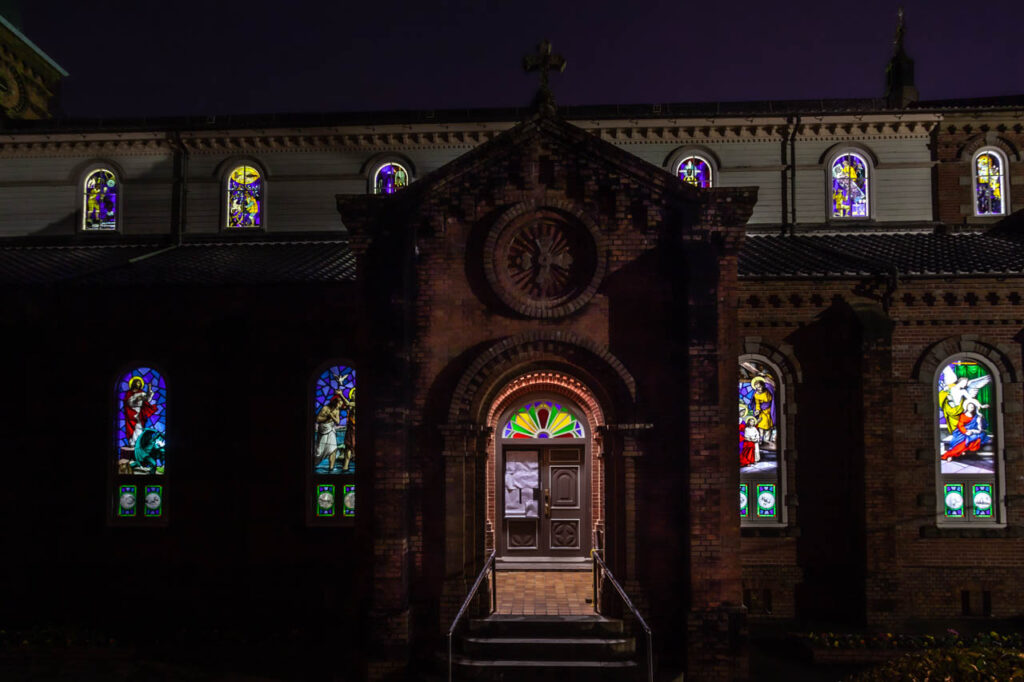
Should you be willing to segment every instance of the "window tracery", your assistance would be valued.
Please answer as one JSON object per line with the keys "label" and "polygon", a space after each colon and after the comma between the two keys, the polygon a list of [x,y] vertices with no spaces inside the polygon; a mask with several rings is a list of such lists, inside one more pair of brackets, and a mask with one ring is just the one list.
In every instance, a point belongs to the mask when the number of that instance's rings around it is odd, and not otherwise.
{"label": "window tracery", "polygon": [[679,178],[683,181],[700,189],[704,189],[712,187],[713,183],[713,171],[711,163],[703,157],[698,155],[689,155],[684,158],[678,163],[676,171]]}
{"label": "window tracery", "polygon": [[374,175],[373,186],[375,194],[392,194],[408,185],[410,181],[410,175],[408,170],[402,164],[395,162],[389,162],[380,166],[376,171]]}

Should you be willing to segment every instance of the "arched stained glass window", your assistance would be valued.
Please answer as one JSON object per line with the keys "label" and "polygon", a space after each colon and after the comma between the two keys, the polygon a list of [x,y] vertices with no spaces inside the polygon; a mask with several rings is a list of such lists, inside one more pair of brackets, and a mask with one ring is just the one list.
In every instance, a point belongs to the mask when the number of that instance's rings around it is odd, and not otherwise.
{"label": "arched stained glass window", "polygon": [[232,169],[227,178],[226,199],[227,204],[226,213],[227,217],[226,228],[258,228],[262,226],[263,206],[263,179],[259,170],[250,165],[241,165]]}
{"label": "arched stained glass window", "polygon": [[966,356],[948,359],[938,374],[936,385],[937,410],[936,422],[940,474],[939,505],[943,520],[949,522],[997,522],[999,514],[997,501],[999,497],[997,434],[994,421],[998,407],[994,371],[977,358]]}
{"label": "arched stained glass window", "polygon": [[389,162],[381,166],[376,172],[374,178],[374,192],[377,194],[392,194],[402,188],[406,187],[409,183],[409,174],[407,169],[403,165],[393,162]]}
{"label": "arched stained glass window", "polygon": [[313,434],[312,443],[312,470],[314,490],[314,516],[318,519],[355,517],[356,372],[353,368],[343,365],[334,365],[321,372],[314,385],[311,418]]}
{"label": "arched stained glass window", "polygon": [[113,230],[117,228],[120,193],[120,187],[115,173],[111,170],[104,168],[100,168],[90,172],[85,178],[83,188],[83,215],[82,230]]}
{"label": "arched stained glass window", "polygon": [[976,155],[974,163],[975,200],[975,212],[977,216],[1004,215],[1006,211],[1004,175],[1004,163],[1001,155],[991,150],[986,150]]}
{"label": "arched stained glass window", "polygon": [[853,153],[844,153],[833,160],[831,164],[831,217],[836,218],[870,218],[869,193],[869,167],[864,157]]}
{"label": "arched stained glass window", "polygon": [[117,385],[117,405],[116,464],[114,514],[119,521],[152,520],[164,516],[164,477],[167,471],[166,450],[167,428],[167,386],[161,373],[150,367],[135,368],[121,376]]}
{"label": "arched stained glass window", "polygon": [[680,161],[677,170],[679,178],[685,182],[701,189],[712,187],[712,168],[709,162],[705,159],[699,156],[688,156]]}
{"label": "arched stained glass window", "polygon": [[575,415],[563,406],[553,401],[538,401],[529,403],[512,414],[502,430],[502,439],[517,439],[538,438],[542,439],[571,438],[584,438],[585,434],[583,425]]}
{"label": "arched stained glass window", "polygon": [[768,363],[757,357],[749,356],[740,360],[738,390],[738,431],[740,478],[740,518],[747,523],[781,522],[783,517],[779,501],[781,495],[780,456],[781,449],[780,428],[782,407],[781,402],[782,391],[777,371]]}

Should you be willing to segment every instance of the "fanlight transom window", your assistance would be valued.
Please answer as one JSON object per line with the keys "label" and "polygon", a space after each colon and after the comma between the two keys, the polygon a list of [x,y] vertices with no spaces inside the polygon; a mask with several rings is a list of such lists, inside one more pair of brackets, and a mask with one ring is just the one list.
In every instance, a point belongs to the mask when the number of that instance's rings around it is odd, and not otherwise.
{"label": "fanlight transom window", "polygon": [[699,156],[688,156],[681,160],[677,168],[678,175],[681,180],[698,188],[704,189],[712,187],[712,168],[710,163],[705,159]]}
{"label": "fanlight transom window", "polygon": [[502,439],[522,439],[537,438],[541,439],[584,438],[585,432],[582,422],[564,406],[549,400],[533,401],[513,412],[502,430]]}
{"label": "fanlight transom window", "polygon": [[844,153],[833,160],[831,164],[831,218],[870,218],[869,191],[869,165],[863,156],[853,153]]}
{"label": "fanlight transom window", "polygon": [[974,168],[975,192],[975,211],[977,216],[1002,215],[1006,213],[1004,174],[1004,164],[1001,155],[989,150],[981,153],[975,157]]}

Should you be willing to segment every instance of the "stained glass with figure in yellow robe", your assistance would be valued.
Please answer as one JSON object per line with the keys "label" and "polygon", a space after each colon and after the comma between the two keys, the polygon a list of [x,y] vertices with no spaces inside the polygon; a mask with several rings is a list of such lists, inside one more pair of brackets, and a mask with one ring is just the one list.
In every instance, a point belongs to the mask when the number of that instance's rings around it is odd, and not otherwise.
{"label": "stained glass with figure in yellow robe", "polygon": [[1003,190],[1003,176],[1001,160],[997,155],[985,152],[979,155],[975,160],[976,194],[976,209],[977,215],[1002,215],[1004,211]]}
{"label": "stained glass with figure in yellow robe", "polygon": [[832,218],[870,218],[868,187],[868,167],[864,159],[855,154],[845,154],[838,157],[833,161],[831,169],[831,201],[832,207],[831,214]]}
{"label": "stained glass with figure in yellow robe", "polygon": [[258,170],[251,166],[243,165],[235,168],[229,175],[227,193],[227,228],[258,228],[262,225],[263,193],[263,180]]}

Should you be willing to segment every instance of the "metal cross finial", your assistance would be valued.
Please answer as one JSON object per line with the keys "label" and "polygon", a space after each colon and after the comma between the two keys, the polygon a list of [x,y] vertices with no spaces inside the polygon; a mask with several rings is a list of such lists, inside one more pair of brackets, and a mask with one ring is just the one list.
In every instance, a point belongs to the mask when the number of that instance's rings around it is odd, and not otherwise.
{"label": "metal cross finial", "polygon": [[552,45],[546,38],[537,47],[537,53],[523,58],[523,67],[526,72],[540,71],[540,86],[535,101],[539,108],[554,111],[554,98],[550,88],[549,79],[549,71],[556,70],[561,73],[566,68],[566,61],[563,56],[552,53]]}
{"label": "metal cross finial", "polygon": [[904,7],[900,6],[898,9],[897,18],[898,16],[896,32],[894,40],[894,53],[900,53],[903,49],[904,37],[906,32]]}

